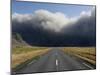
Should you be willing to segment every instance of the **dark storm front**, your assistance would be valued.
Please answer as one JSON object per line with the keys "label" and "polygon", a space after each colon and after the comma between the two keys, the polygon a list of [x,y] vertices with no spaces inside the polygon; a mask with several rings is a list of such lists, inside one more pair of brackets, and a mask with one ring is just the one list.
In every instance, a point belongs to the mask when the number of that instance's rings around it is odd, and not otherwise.
{"label": "dark storm front", "polygon": [[[95,6],[70,5],[58,4],[40,3],[22,2],[13,2],[13,7],[12,7],[13,12],[12,17],[12,31],[13,33],[17,33],[21,35],[21,36],[27,43],[31,45],[48,46],[83,46],[95,46],[96,32],[96,23]],[[28,9],[26,10],[25,8],[21,10],[17,10],[23,7],[25,7]],[[74,10],[70,10],[70,8],[72,9]],[[28,8],[29,6],[29,10]]]}
{"label": "dark storm front", "polygon": [[[66,25],[58,32],[57,32],[53,29],[50,28],[46,29],[43,27],[42,27],[41,23],[45,23],[43,22],[45,21],[43,17],[43,20],[39,20],[38,22],[37,17],[35,23],[34,21],[33,23],[34,19],[30,19],[32,20],[30,21],[26,19],[26,21],[20,22],[19,23],[16,19],[18,18],[16,16],[15,20],[13,19],[12,21],[15,21],[11,24],[13,24],[12,26],[13,34],[14,32],[20,34],[25,41],[29,44],[31,45],[46,46],[95,46],[96,42],[95,40],[96,38],[95,21],[96,23],[95,18],[95,8],[93,12],[91,12],[91,16],[87,17],[88,16],[84,16],[80,18],[79,19],[79,20],[73,24],[68,26]],[[56,28],[58,28],[57,26],[56,24]],[[45,14],[44,12],[43,14]],[[40,19],[39,17],[38,19]],[[45,10],[44,11],[45,13]],[[24,19],[24,16],[23,17]],[[41,24],[38,24],[39,23]]]}
{"label": "dark storm front", "polygon": [[[96,67],[96,49],[95,51],[96,43],[96,10],[95,6],[89,5],[81,5],[61,4],[45,3],[25,2],[13,1],[12,4],[12,53],[12,69],[15,74],[37,73],[48,72],[68,71],[79,70],[86,70],[95,69]],[[20,10],[18,10],[22,8],[25,7],[24,9]]]}

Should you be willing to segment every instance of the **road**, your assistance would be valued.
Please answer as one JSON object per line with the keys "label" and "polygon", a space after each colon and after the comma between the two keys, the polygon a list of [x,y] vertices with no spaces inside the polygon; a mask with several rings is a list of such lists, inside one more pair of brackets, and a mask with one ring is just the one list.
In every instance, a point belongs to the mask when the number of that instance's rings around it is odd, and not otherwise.
{"label": "road", "polygon": [[31,73],[37,73],[48,72],[52,72],[65,71],[80,70],[86,70],[93,69],[95,68],[81,59],[77,58],[76,57],[65,54],[62,50],[59,50],[62,48],[52,48],[48,53],[42,56],[36,61],[34,60],[27,65],[22,69],[18,71],[14,72],[18,74]]}

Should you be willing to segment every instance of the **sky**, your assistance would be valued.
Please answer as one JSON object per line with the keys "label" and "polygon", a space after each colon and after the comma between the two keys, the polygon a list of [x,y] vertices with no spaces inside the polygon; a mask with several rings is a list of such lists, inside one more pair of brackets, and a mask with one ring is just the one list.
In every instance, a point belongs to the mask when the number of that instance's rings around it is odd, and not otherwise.
{"label": "sky", "polygon": [[17,33],[22,37],[24,41],[32,45],[47,46],[95,46],[96,44],[96,14],[95,10],[96,10],[95,6],[81,5],[77,5],[63,4],[45,3],[21,2],[17,2],[13,1],[12,4],[12,32]]}
{"label": "sky", "polygon": [[86,12],[91,10],[93,7],[92,6],[84,5],[86,6],[82,5],[77,5],[63,4],[59,4],[47,3],[43,3],[29,2],[17,1],[13,0],[12,3],[12,13],[20,13],[21,14],[32,13],[37,10],[42,9],[43,9],[53,12],[61,12],[65,14],[67,16],[71,17],[78,16],[82,11],[86,11]]}

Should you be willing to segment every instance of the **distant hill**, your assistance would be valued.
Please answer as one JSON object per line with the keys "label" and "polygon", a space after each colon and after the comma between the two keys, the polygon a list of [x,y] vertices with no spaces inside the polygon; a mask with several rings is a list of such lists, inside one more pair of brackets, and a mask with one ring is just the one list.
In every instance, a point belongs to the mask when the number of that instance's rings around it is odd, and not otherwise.
{"label": "distant hill", "polygon": [[13,47],[18,46],[24,46],[28,45],[23,39],[20,34],[16,33],[13,33],[12,36],[12,45]]}

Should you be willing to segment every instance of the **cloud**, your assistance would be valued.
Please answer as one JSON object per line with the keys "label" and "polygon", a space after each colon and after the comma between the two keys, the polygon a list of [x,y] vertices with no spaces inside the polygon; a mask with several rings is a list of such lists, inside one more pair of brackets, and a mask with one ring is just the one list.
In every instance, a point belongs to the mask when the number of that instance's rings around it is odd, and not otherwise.
{"label": "cloud", "polygon": [[[66,27],[63,27],[62,31],[63,30],[69,29],[71,33],[72,29],[74,31],[75,30],[74,34],[76,32],[80,33],[81,31],[85,33],[86,32],[90,31],[90,29],[95,31],[96,21],[96,16],[95,9],[94,7],[91,11],[85,12],[87,11],[82,11],[78,17],[77,17],[75,22],[73,23],[68,27],[64,26]],[[82,33],[82,35],[83,35],[83,34]]]}
{"label": "cloud", "polygon": [[91,9],[93,10],[86,11],[82,11],[79,15],[80,16],[73,17],[69,17],[64,14],[60,12],[51,12],[47,10],[42,9],[38,10],[37,9],[34,13],[30,14],[22,14],[14,13],[12,16],[12,28],[13,32],[15,32],[20,33],[27,42],[35,45],[64,45],[62,46],[67,45],[67,46],[70,45],[95,45],[95,37],[96,31],[95,33],[96,25],[95,27],[96,23],[95,8]]}
{"label": "cloud", "polygon": [[52,30],[56,32],[59,32],[63,27],[68,25],[73,22],[75,22],[75,19],[71,18],[68,18],[67,16],[60,12],[55,12],[55,13],[45,10],[41,9],[36,11],[32,14],[16,14],[18,13],[13,14],[12,19],[13,20],[15,20],[20,23],[23,22],[21,23],[29,21],[30,23],[30,20],[33,25],[35,24],[40,25],[43,27],[43,28],[49,30],[47,29]]}

